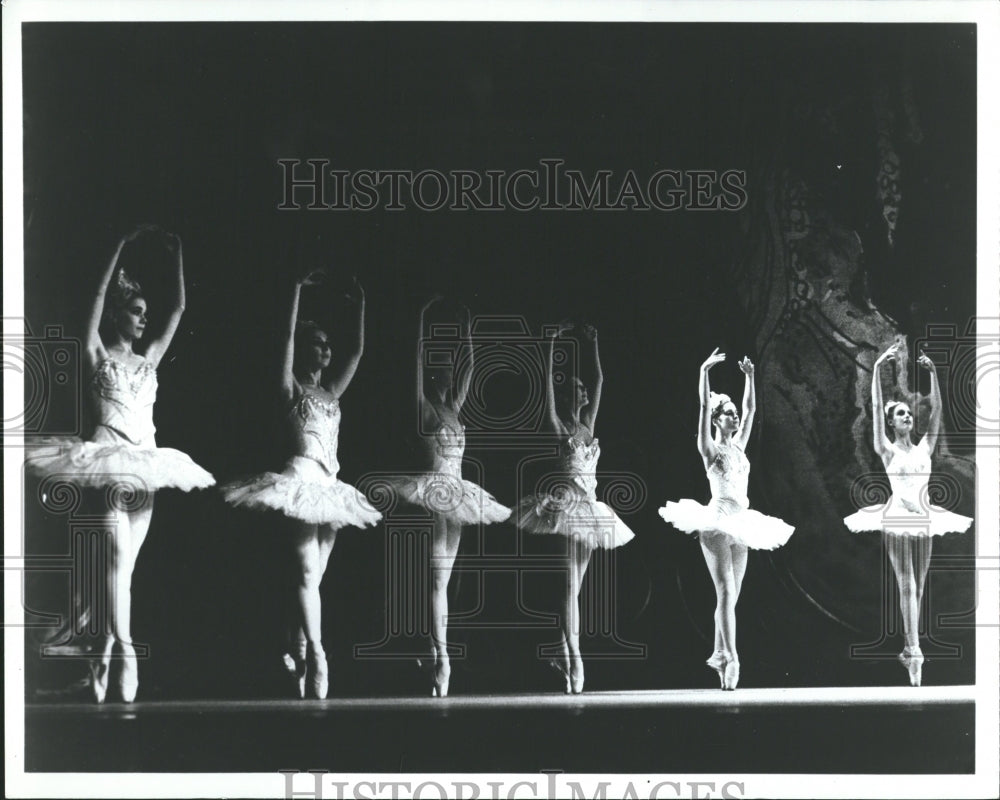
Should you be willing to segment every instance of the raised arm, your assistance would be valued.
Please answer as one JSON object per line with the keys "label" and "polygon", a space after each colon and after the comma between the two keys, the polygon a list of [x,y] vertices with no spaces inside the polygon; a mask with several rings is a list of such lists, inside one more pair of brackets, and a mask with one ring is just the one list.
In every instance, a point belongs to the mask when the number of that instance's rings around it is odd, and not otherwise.
{"label": "raised arm", "polygon": [[180,239],[176,234],[169,233],[165,235],[165,243],[168,249],[174,254],[176,267],[176,292],[173,306],[167,316],[164,329],[159,337],[151,341],[146,350],[146,359],[152,362],[154,366],[159,363],[169,346],[176,332],[185,308],[185,285],[183,271],[182,244]]}
{"label": "raised arm", "polygon": [[928,426],[923,441],[926,445],[928,452],[933,453],[940,428],[942,409],[942,402],[938,379],[935,366],[926,354],[921,353],[917,360],[919,365],[929,372],[930,380],[930,402],[931,406]]}
{"label": "raised arm", "polygon": [[590,430],[594,432],[601,399],[603,383],[603,375],[599,353],[596,327],[587,324],[583,329],[583,339],[592,344],[592,373],[594,377],[592,386],[588,387],[589,403],[582,411],[581,420]]}
{"label": "raised arm", "polygon": [[755,390],[755,367],[746,355],[743,360],[739,362],[739,367],[745,376],[745,383],[741,425],[735,437],[736,444],[745,451],[751,432],[756,409]]}
{"label": "raised arm", "polygon": [[322,278],[322,273],[317,270],[297,279],[294,283],[284,333],[285,339],[282,366],[281,394],[285,401],[290,402],[295,397],[298,390],[298,384],[294,374],[295,340],[295,334],[297,323],[301,290],[303,286],[317,285]]}
{"label": "raised arm", "polygon": [[561,324],[550,333],[549,345],[547,355],[545,392],[546,390],[546,408],[551,428],[556,434],[567,435],[566,429],[560,420],[557,412],[555,403],[554,380],[553,374],[554,368],[554,355],[555,341],[569,326]]}
{"label": "raised arm", "polygon": [[420,310],[416,352],[416,400],[418,413],[425,427],[433,422],[428,418],[434,415],[432,404],[428,402],[424,392],[424,374],[426,367],[424,363],[424,341],[426,312],[439,298],[435,296],[426,302]]}
{"label": "raised arm", "polygon": [[355,313],[355,328],[356,332],[355,341],[348,360],[339,374],[333,376],[324,382],[324,388],[335,396],[340,397],[352,381],[363,353],[364,343],[365,293],[359,282],[354,277],[351,289],[347,295],[348,300],[354,305]]}
{"label": "raised arm", "polygon": [[872,386],[873,444],[876,454],[884,458],[889,449],[891,444],[885,433],[884,410],[883,395],[880,370],[883,363],[888,359],[897,357],[899,349],[899,344],[894,344],[877,358],[873,366],[873,373]]}
{"label": "raised arm", "polygon": [[471,338],[471,315],[468,308],[463,305],[458,312],[461,338],[456,361],[456,388],[454,401],[456,414],[460,411],[467,397],[474,371],[474,350]]}
{"label": "raised arm", "polygon": [[100,327],[105,305],[107,291],[111,281],[115,275],[119,258],[124,245],[135,238],[142,229],[136,229],[121,238],[117,243],[94,294],[87,324],[86,343],[86,353],[92,367],[105,356],[104,346],[100,336]]}
{"label": "raised arm", "polygon": [[716,449],[712,438],[711,427],[711,418],[709,370],[715,365],[724,361],[726,356],[715,348],[712,353],[703,363],[700,368],[699,383],[699,397],[700,401],[699,424],[697,444],[699,453],[707,463],[716,457]]}

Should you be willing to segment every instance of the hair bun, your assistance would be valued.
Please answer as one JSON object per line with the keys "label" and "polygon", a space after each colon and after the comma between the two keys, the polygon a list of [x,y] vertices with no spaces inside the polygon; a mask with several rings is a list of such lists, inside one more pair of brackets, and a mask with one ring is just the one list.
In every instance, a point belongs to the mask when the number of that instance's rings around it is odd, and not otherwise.
{"label": "hair bun", "polygon": [[718,416],[725,404],[731,401],[730,395],[710,391],[709,404],[712,419]]}
{"label": "hair bun", "polygon": [[129,276],[123,268],[118,268],[115,283],[113,289],[117,294],[122,296],[133,295],[141,293],[141,288],[140,284]]}

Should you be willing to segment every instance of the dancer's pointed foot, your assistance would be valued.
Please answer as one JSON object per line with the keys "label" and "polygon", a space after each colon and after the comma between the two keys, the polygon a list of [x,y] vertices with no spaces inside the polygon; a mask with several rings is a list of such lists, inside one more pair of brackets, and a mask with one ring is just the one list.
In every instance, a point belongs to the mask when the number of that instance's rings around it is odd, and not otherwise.
{"label": "dancer's pointed foot", "polygon": [[726,663],[726,653],[722,650],[717,650],[704,662],[718,674],[720,682],[720,688],[725,688],[724,675]]}
{"label": "dancer's pointed foot", "polygon": [[297,657],[285,652],[282,656],[282,661],[284,668],[290,679],[294,687],[294,693],[299,700],[305,698],[306,662],[305,651]]}
{"label": "dancer's pointed foot", "polygon": [[119,647],[121,656],[121,666],[118,676],[118,687],[122,701],[128,703],[134,702],[138,687],[138,662],[136,653],[132,643],[120,643]]}
{"label": "dancer's pointed foot", "polygon": [[328,665],[326,655],[321,645],[310,644],[307,649],[305,682],[309,697],[317,699],[326,699],[328,692]]}
{"label": "dancer's pointed foot", "polygon": [[439,656],[434,672],[432,692],[432,697],[444,698],[448,695],[450,676],[450,663],[447,657],[441,658]]}
{"label": "dancer's pointed foot", "polygon": [[90,663],[90,685],[93,698],[99,704],[105,702],[110,674],[110,666],[113,644],[113,638],[109,637],[103,644],[100,655]]}
{"label": "dancer's pointed foot", "polygon": [[576,655],[570,659],[570,682],[573,695],[582,693],[584,685],[584,670],[582,656]]}
{"label": "dancer's pointed foot", "polygon": [[723,684],[722,688],[725,690],[735,690],[739,681],[740,673],[740,664],[735,655],[730,654],[726,654],[726,661],[723,676]]}
{"label": "dancer's pointed foot", "polygon": [[924,659],[919,646],[905,647],[903,652],[899,654],[898,659],[907,670],[911,686],[918,687],[921,685],[922,677],[922,666]]}
{"label": "dancer's pointed foot", "polygon": [[572,688],[568,660],[564,656],[563,660],[549,659],[549,666],[554,670],[559,673],[563,680],[565,694],[572,694]]}

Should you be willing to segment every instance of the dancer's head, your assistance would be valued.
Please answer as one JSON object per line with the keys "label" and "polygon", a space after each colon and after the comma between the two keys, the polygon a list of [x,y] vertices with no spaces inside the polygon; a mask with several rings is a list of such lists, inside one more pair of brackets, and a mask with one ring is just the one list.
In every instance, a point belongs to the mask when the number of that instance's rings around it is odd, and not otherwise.
{"label": "dancer's head", "polygon": [[314,322],[310,321],[301,321],[296,324],[294,343],[294,359],[293,370],[297,375],[301,372],[309,373],[324,369],[329,366],[331,359],[331,350],[327,333]]}
{"label": "dancer's head", "polygon": [[894,400],[887,402],[884,406],[885,425],[887,432],[891,432],[895,439],[913,432],[913,416],[909,406],[906,402]]}
{"label": "dancer's head", "polygon": [[710,397],[711,422],[720,433],[731,435],[739,429],[739,414],[737,408],[728,395],[711,392]]}
{"label": "dancer's head", "polygon": [[102,319],[102,326],[107,334],[115,334],[127,341],[138,341],[143,334],[147,323],[147,304],[139,284],[128,276],[123,269],[118,269],[115,274],[107,291]]}
{"label": "dancer's head", "polygon": [[583,408],[589,404],[589,396],[585,385],[582,380],[575,376],[569,377],[557,386],[555,393],[556,409],[558,414],[561,418],[568,419],[578,415]]}

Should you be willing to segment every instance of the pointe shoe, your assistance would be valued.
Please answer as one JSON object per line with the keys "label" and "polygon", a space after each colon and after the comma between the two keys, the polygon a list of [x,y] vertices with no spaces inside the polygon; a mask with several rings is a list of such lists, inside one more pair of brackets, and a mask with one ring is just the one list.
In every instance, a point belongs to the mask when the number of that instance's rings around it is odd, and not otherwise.
{"label": "pointe shoe", "polygon": [[705,663],[718,674],[720,682],[720,688],[725,688],[724,674],[726,665],[726,653],[722,650],[716,650]]}
{"label": "pointe shoe", "polygon": [[448,661],[443,660],[439,660],[435,669],[431,697],[447,698],[450,679],[450,665]]}
{"label": "pointe shoe", "polygon": [[921,685],[922,675],[922,666],[924,658],[918,645],[914,647],[905,647],[903,652],[899,654],[898,659],[907,670],[911,686],[918,687]]}
{"label": "pointe shoe", "polygon": [[98,660],[90,662],[90,686],[94,701],[100,704],[105,702],[108,687],[113,640],[108,639]]}
{"label": "pointe shoe", "polygon": [[135,699],[138,687],[138,664],[135,649],[131,644],[121,643],[121,668],[118,675],[118,687],[122,700],[127,703],[132,703]]}
{"label": "pointe shoe", "polygon": [[562,677],[565,683],[565,694],[572,694],[572,687],[570,673],[568,665],[564,665],[555,659],[551,659],[549,662],[550,667],[559,673]]}
{"label": "pointe shoe", "polygon": [[584,670],[582,656],[577,656],[571,659],[570,676],[571,689],[573,694],[578,694],[582,693],[584,685]]}
{"label": "pointe shoe", "polygon": [[311,698],[320,699],[326,699],[328,692],[328,666],[325,653],[321,647],[310,645],[307,650],[305,683]]}
{"label": "pointe shoe", "polygon": [[725,690],[735,690],[739,681],[740,673],[740,664],[737,658],[727,654],[723,677],[723,684],[722,688]]}
{"label": "pointe shoe", "polygon": [[302,700],[305,696],[306,664],[305,651],[296,658],[290,653],[284,653],[282,656],[283,665],[290,678],[294,682],[296,696]]}

